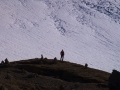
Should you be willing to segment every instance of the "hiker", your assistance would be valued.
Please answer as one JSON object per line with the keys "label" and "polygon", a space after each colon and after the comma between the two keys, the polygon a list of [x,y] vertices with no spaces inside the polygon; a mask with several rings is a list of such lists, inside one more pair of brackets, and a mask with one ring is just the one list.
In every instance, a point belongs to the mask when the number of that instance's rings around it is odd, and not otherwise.
{"label": "hiker", "polygon": [[9,64],[9,62],[7,58],[5,60],[5,64]]}
{"label": "hiker", "polygon": [[43,55],[41,53],[41,60],[43,60]]}
{"label": "hiker", "polygon": [[2,64],[6,63],[2,60],[1,63]]}
{"label": "hiker", "polygon": [[64,52],[63,49],[60,53],[61,57],[60,60],[63,61],[64,57]]}

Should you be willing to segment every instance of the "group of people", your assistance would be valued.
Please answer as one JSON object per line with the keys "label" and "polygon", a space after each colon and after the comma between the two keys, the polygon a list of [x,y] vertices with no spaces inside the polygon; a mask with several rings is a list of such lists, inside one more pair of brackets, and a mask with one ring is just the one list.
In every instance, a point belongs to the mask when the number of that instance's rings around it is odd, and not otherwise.
{"label": "group of people", "polygon": [[[65,53],[64,52],[62,48],[62,51],[60,52],[61,58],[60,56],[60,61],[63,61]],[[43,59],[43,55],[41,53],[41,59]],[[55,58],[56,58],[56,57],[55,56]]]}

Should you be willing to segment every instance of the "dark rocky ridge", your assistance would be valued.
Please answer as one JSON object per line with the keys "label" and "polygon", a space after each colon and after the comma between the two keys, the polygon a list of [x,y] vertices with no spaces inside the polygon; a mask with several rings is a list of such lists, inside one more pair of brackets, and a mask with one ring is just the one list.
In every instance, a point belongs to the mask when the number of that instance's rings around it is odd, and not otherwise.
{"label": "dark rocky ridge", "polygon": [[109,90],[108,85],[108,80],[110,75],[111,74],[106,72],[90,68],[89,69],[89,64],[87,69],[83,66],[78,64],[67,62],[66,61],[62,62],[58,60],[48,59],[44,59],[42,60],[38,58],[35,59],[23,60],[20,61],[10,62],[10,64],[0,65],[0,90]]}

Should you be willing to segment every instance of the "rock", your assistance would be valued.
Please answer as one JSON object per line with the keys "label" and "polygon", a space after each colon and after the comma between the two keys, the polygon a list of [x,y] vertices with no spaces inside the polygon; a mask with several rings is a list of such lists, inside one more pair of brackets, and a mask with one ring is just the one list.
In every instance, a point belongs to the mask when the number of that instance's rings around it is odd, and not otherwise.
{"label": "rock", "polygon": [[5,63],[2,59],[1,64],[5,64]]}
{"label": "rock", "polygon": [[109,86],[110,90],[120,90],[120,72],[116,71],[118,70],[113,70],[113,71],[109,78]]}
{"label": "rock", "polygon": [[55,57],[52,63],[54,64],[57,63],[57,58]]}
{"label": "rock", "polygon": [[85,67],[87,70],[88,65],[86,62]]}

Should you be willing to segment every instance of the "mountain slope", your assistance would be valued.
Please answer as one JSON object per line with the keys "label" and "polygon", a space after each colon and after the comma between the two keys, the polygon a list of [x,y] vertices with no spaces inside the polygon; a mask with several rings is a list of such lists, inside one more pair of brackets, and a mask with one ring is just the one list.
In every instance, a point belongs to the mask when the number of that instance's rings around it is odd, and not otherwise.
{"label": "mountain slope", "polygon": [[57,57],[59,60],[60,56],[59,53],[63,48],[65,52],[65,60],[69,60],[72,62],[83,64],[87,63],[91,67],[100,69],[106,71],[111,72],[112,69],[116,69],[119,70],[120,62],[119,64],[120,52],[120,40],[119,36],[120,36],[119,30],[120,30],[119,24],[120,20],[119,10],[120,6],[120,1],[114,0],[95,0],[97,1],[91,0],[11,0],[0,0],[0,17],[1,15],[0,27],[1,31],[0,36],[0,53],[1,51],[0,58],[1,60],[7,57],[10,61],[38,57],[42,54],[46,57],[51,58]]}
{"label": "mountain slope", "polygon": [[[74,90],[72,89],[79,90],[102,90],[109,90],[108,79],[109,81],[110,73],[94,69],[88,67],[84,67],[83,65],[72,63],[64,61],[62,62],[58,60],[48,59],[43,59],[38,58],[34,59],[24,60],[19,61],[11,62],[4,64],[0,64],[0,89],[11,90]],[[91,73],[92,72],[94,73]]]}

